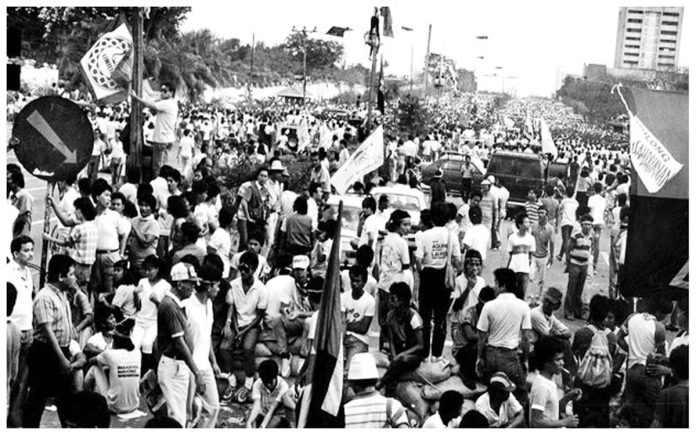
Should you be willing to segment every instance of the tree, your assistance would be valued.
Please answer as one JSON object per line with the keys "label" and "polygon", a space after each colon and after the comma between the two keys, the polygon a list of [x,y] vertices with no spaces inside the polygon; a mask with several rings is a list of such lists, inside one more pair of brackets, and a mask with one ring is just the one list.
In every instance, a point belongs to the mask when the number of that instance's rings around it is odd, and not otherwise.
{"label": "tree", "polygon": [[401,98],[399,102],[394,120],[396,125],[386,126],[392,131],[411,134],[415,136],[419,135],[428,131],[432,123],[432,114],[426,106],[416,97],[410,94]]}
{"label": "tree", "polygon": [[333,67],[340,61],[343,55],[343,46],[337,42],[331,41],[327,41],[305,37],[301,32],[294,32],[287,37],[283,47],[285,51],[291,55],[300,68],[299,74],[301,72],[303,57],[303,51],[305,46],[307,53],[307,72],[315,71],[320,73]]}

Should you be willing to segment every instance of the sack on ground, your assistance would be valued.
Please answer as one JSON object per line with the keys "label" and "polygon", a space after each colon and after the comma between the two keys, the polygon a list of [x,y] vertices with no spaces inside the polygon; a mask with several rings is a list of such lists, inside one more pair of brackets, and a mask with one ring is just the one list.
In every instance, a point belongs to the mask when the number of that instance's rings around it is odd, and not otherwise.
{"label": "sack on ground", "polygon": [[476,389],[472,390],[466,387],[459,376],[454,375],[449,378],[433,386],[426,384],[423,386],[422,393],[423,398],[429,401],[438,401],[444,392],[451,390],[461,393],[465,399],[470,399],[475,400],[486,391],[486,387],[484,385],[477,383],[476,385]]}
{"label": "sack on ground", "polygon": [[439,360],[434,362],[426,361],[422,362],[416,371],[416,374],[431,383],[436,384],[449,378],[452,374],[452,363],[444,360]]}

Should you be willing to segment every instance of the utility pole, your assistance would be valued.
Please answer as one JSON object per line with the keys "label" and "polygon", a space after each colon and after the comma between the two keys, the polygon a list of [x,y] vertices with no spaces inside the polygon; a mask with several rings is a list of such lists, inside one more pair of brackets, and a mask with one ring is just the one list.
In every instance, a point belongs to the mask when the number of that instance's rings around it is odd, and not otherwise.
{"label": "utility pole", "polygon": [[317,32],[317,28],[315,27],[311,30],[309,30],[305,27],[298,29],[294,26],[292,28],[292,32],[301,34],[302,36],[301,41],[302,45],[301,49],[303,54],[303,89],[302,93],[303,97],[303,107],[306,102],[306,89],[307,81],[306,60],[307,56],[306,49],[308,35],[311,33]]}
{"label": "utility pole", "polygon": [[429,24],[428,36],[426,52],[425,60],[424,77],[424,95],[423,93],[424,98],[427,98],[428,75],[428,70],[430,51],[431,36],[432,28],[432,24]]}
{"label": "utility pole", "polygon": [[[143,163],[142,160],[143,149],[142,138],[143,120],[142,107],[141,103],[134,99],[131,99],[130,128],[130,152],[128,156],[128,165],[141,168]],[[135,8],[133,27],[134,56],[132,72],[132,88],[138,96],[142,96],[143,58],[143,25],[142,8]],[[143,180],[146,180],[145,174],[142,174]]]}
{"label": "utility pole", "polygon": [[410,79],[409,92],[412,92],[413,86],[413,79],[414,71],[413,67],[414,53],[414,47],[412,42],[411,47],[410,66]]}
{"label": "utility pole", "polygon": [[250,73],[248,85],[248,91],[249,99],[251,102],[252,98],[252,93],[251,89],[253,78],[254,70],[253,72],[254,64],[255,41],[255,33],[252,33],[252,43],[251,47],[250,66]]}

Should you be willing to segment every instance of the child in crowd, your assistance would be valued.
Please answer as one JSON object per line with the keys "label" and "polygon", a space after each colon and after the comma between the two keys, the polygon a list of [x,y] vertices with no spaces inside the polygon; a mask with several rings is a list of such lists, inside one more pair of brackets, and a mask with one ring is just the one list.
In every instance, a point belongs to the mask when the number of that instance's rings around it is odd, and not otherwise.
{"label": "child in crowd", "polygon": [[284,411],[277,408],[281,407],[294,412],[296,405],[295,401],[292,396],[292,392],[286,381],[277,374],[279,370],[277,365],[273,360],[269,359],[264,361],[258,367],[259,377],[253,384],[251,397],[253,401],[252,408],[247,421],[247,428],[290,428],[290,420],[285,416],[281,416]]}

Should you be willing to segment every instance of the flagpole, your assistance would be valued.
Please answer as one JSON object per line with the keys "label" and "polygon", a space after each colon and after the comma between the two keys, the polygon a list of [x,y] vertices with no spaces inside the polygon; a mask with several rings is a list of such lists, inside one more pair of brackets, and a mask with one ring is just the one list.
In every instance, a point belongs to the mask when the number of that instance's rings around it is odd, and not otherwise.
{"label": "flagpole", "polygon": [[424,87],[423,94],[424,98],[427,98],[428,76],[428,70],[430,51],[431,36],[432,28],[432,24],[429,24],[428,36],[426,52],[425,60],[424,77]]}
{"label": "flagpole", "polygon": [[253,32],[252,35],[251,55],[250,58],[250,75],[248,85],[248,91],[249,99],[251,102],[252,98],[252,90],[251,90],[253,78],[254,61],[255,43],[255,32]]}
{"label": "flagpole", "polygon": [[[143,121],[142,106],[140,102],[135,99],[131,99],[130,128],[130,152],[128,157],[129,165],[142,168],[142,156],[143,152],[142,135]],[[132,85],[133,89],[138,96],[142,96],[143,60],[143,25],[142,8],[135,8],[133,27],[134,61],[132,71]],[[146,180],[144,171],[142,175],[143,180]]]}

